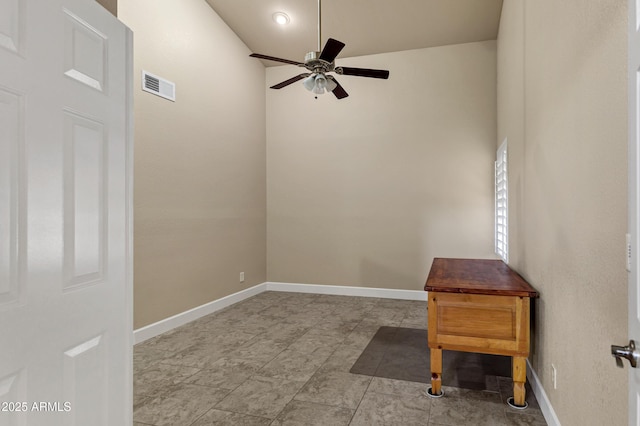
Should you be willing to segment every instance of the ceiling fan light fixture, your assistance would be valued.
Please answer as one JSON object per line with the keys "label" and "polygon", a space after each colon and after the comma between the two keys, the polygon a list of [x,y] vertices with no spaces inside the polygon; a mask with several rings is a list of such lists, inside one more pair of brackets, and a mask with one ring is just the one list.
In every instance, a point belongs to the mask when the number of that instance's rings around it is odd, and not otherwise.
{"label": "ceiling fan light fixture", "polygon": [[289,23],[290,22],[290,18],[289,17],[286,13],[282,12],[277,12],[272,15],[273,19],[277,24],[281,25],[285,25]]}
{"label": "ceiling fan light fixture", "polygon": [[334,90],[337,86],[337,83],[330,78],[328,78],[322,73],[317,73],[319,74],[309,76],[303,80],[303,84],[306,89],[317,95],[325,93],[325,89],[330,92]]}
{"label": "ceiling fan light fixture", "polygon": [[313,90],[315,86],[315,77],[316,76],[312,75],[303,80],[303,84],[305,88],[309,91],[313,91]]}
{"label": "ceiling fan light fixture", "polygon": [[326,87],[327,83],[327,79],[325,75],[321,73],[319,73],[315,78],[315,84],[317,88],[323,89]]}

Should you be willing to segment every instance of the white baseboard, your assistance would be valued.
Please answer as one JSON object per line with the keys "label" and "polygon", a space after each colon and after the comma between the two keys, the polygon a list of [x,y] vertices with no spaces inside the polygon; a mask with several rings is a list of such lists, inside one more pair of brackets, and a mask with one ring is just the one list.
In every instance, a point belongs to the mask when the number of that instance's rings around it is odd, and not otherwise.
{"label": "white baseboard", "polygon": [[533,369],[528,359],[527,360],[527,377],[528,379],[534,394],[535,395],[543,415],[546,421],[549,426],[562,426],[539,379],[539,378]]}
{"label": "white baseboard", "polygon": [[265,282],[241,291],[202,305],[165,319],[138,329],[134,331],[134,344],[137,344],[190,322],[207,315],[266,291],[267,286]]}
{"label": "white baseboard", "polygon": [[266,291],[274,291],[353,296],[426,301],[427,293],[423,291],[374,288],[362,287],[349,287],[330,285],[320,285],[289,283],[266,282],[202,305],[181,313],[141,328],[134,331],[134,344],[137,344],[219,310]]}
{"label": "white baseboard", "polygon": [[291,292],[321,294],[368,297],[408,300],[427,301],[427,292],[415,290],[403,290],[379,288],[342,286],[290,283],[266,282],[267,290],[272,291]]}

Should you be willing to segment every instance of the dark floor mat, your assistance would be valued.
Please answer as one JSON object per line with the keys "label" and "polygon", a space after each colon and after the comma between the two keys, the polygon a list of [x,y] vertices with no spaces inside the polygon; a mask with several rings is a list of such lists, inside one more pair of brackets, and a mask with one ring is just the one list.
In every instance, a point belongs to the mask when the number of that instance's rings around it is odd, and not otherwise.
{"label": "dark floor mat", "polygon": [[[350,373],[424,383],[430,383],[430,353],[427,342],[427,330],[395,327],[380,327],[377,332],[351,369]],[[489,379],[496,376],[511,377],[511,357],[454,351],[443,351],[443,368],[442,385],[477,390],[487,390]]]}

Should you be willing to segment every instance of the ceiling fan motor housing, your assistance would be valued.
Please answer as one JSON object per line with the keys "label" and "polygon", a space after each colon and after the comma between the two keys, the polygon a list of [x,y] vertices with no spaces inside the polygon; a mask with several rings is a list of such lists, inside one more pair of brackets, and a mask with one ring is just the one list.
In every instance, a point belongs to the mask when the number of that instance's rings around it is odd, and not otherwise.
{"label": "ceiling fan motor housing", "polygon": [[321,52],[316,51],[312,51],[305,54],[305,59],[304,66],[310,71],[317,73],[324,73],[333,71],[335,67],[335,62],[328,62],[324,60],[320,59]]}

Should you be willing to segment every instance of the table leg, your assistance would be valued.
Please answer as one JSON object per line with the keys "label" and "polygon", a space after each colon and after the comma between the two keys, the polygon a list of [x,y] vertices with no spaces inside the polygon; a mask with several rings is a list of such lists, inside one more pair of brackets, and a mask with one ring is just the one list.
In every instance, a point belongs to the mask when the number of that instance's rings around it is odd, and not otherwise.
{"label": "table leg", "polygon": [[526,364],[526,357],[513,356],[513,383],[514,397],[513,402],[516,406],[520,407],[524,407],[526,404],[525,400]]}
{"label": "table leg", "polygon": [[442,394],[441,384],[442,366],[442,349],[430,349],[430,356],[431,378],[431,384],[432,386],[431,391],[432,395],[437,396]]}

